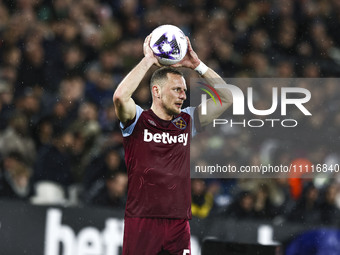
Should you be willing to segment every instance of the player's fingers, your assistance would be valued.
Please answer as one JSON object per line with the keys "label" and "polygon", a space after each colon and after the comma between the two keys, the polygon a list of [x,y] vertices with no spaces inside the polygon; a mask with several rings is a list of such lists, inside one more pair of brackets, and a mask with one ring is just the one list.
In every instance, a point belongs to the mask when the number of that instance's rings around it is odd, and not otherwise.
{"label": "player's fingers", "polygon": [[156,60],[154,64],[159,67],[163,67],[164,66],[160,64],[158,60],[157,61]]}
{"label": "player's fingers", "polygon": [[188,50],[191,51],[192,49],[191,43],[188,36],[186,36],[186,38],[188,46]]}
{"label": "player's fingers", "polygon": [[178,63],[176,64],[171,65],[171,67],[176,67],[174,68],[178,67],[181,67],[182,65]]}
{"label": "player's fingers", "polygon": [[144,55],[148,54],[151,50],[150,44],[151,34],[147,36],[144,41],[143,45],[143,49]]}
{"label": "player's fingers", "polygon": [[150,34],[145,38],[144,42],[143,46],[144,44],[144,48],[145,47],[149,45],[151,37],[151,34]]}

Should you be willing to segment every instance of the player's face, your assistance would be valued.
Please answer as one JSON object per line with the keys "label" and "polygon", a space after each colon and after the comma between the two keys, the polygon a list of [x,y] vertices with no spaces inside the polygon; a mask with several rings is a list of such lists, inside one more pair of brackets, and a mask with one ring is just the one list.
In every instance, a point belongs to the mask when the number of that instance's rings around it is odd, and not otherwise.
{"label": "player's face", "polygon": [[168,79],[166,83],[162,86],[161,92],[161,96],[162,104],[168,115],[176,115],[180,113],[181,112],[181,108],[186,98],[186,93],[187,89],[185,81],[183,77],[179,75],[175,74],[168,73]]}

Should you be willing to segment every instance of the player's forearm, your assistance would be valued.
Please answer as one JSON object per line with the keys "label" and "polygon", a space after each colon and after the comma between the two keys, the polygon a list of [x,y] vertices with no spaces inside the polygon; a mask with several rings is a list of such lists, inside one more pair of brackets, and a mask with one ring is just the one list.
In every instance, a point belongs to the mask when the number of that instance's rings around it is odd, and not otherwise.
{"label": "player's forearm", "polygon": [[137,64],[137,65],[122,81],[117,88],[114,94],[113,98],[114,102],[119,101],[124,102],[128,102],[135,91],[144,77],[147,72],[153,64],[153,61],[145,57]]}
{"label": "player's forearm", "polygon": [[227,89],[226,83],[215,71],[210,68],[206,71],[202,77],[207,81],[209,85],[213,86],[216,90],[221,99],[223,106],[224,110],[226,109],[232,104],[233,100],[232,94],[228,88]]}
{"label": "player's forearm", "polygon": [[223,79],[215,72],[212,69],[208,68],[202,76],[207,82],[210,85],[214,87],[216,91],[222,102],[222,106],[219,104],[215,104],[212,99],[207,100],[206,105],[206,113],[201,115],[202,108],[202,104],[198,106],[198,110],[199,118],[201,126],[205,126],[212,122],[213,120],[217,118],[224,112],[225,112],[232,103],[232,95],[230,91],[227,87],[227,85]]}

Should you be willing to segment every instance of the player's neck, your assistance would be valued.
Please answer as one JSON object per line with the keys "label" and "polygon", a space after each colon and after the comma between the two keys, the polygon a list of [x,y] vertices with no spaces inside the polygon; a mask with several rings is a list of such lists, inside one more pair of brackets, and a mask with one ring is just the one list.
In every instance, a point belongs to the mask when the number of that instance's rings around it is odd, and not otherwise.
{"label": "player's neck", "polygon": [[173,119],[174,115],[170,115],[166,113],[166,112],[162,107],[158,107],[154,104],[152,104],[151,109],[157,117],[163,120],[167,120],[168,121]]}

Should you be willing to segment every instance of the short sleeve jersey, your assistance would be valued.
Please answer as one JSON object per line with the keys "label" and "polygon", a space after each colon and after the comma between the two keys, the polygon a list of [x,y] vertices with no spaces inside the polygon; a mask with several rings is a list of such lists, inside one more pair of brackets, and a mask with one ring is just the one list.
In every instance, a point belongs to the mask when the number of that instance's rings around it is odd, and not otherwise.
{"label": "short sleeve jersey", "polygon": [[195,108],[189,107],[182,110],[180,114],[176,116],[170,121],[163,120],[156,116],[151,109],[144,111],[141,107],[137,106],[134,122],[124,128],[121,122],[121,127],[123,135],[125,155],[125,160],[127,167],[128,177],[128,194],[125,213],[125,217],[145,217],[191,219],[191,193],[190,170],[190,138],[197,132],[194,123],[194,116]]}

